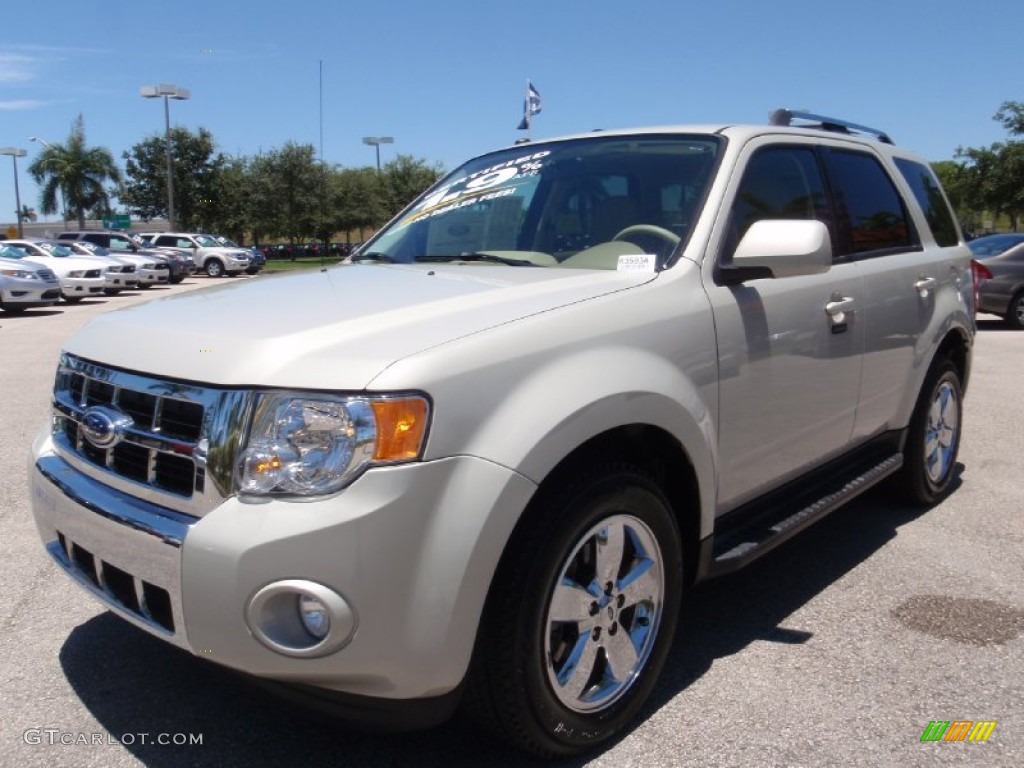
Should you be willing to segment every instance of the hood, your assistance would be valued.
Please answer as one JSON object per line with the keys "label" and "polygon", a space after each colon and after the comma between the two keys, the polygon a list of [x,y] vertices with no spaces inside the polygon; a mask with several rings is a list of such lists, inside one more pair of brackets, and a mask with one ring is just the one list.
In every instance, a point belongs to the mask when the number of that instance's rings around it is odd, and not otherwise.
{"label": "hood", "polygon": [[99,315],[70,341],[65,350],[88,359],[137,372],[226,386],[266,386],[332,390],[361,390],[389,364],[437,345],[542,312],[648,282],[656,275],[643,273],[477,265],[384,265],[354,264],[307,272],[265,277],[173,295]]}
{"label": "hood", "polygon": [[59,275],[65,275],[72,271],[81,270],[104,269],[112,265],[113,261],[104,257],[80,255],[62,257],[54,256],[45,256],[32,254],[28,257],[40,264],[44,264]]}

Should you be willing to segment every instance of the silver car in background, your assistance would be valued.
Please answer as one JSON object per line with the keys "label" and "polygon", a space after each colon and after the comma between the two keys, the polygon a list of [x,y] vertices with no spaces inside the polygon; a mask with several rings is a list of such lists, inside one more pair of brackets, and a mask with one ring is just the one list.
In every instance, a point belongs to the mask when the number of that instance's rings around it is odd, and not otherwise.
{"label": "silver car in background", "polygon": [[5,243],[14,250],[16,259],[28,258],[37,263],[52,270],[59,279],[61,296],[67,303],[76,303],[87,297],[101,297],[107,287],[107,281],[104,273],[109,264],[103,260],[92,256],[74,256],[69,249],[61,247],[48,251],[39,244],[47,241],[23,240],[10,240]]}
{"label": "silver car in background", "polygon": [[166,285],[169,281],[169,268],[165,259],[154,254],[140,255],[130,252],[120,252],[116,254],[107,248],[87,241],[67,241],[60,244],[71,249],[74,254],[89,255],[107,259],[112,261],[134,265],[137,283],[136,287],[140,289],[148,289],[154,285]]}
{"label": "silver car in background", "polygon": [[58,278],[53,271],[20,257],[21,252],[7,246],[0,246],[0,308],[7,314],[19,313],[27,309],[46,307],[56,304],[60,297],[60,286]]}

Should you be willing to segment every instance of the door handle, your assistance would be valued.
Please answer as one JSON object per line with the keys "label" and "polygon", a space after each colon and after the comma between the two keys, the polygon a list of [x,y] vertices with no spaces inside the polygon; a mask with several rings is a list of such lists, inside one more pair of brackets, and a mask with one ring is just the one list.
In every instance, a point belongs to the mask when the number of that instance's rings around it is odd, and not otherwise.
{"label": "door handle", "polygon": [[855,306],[855,301],[853,297],[834,296],[832,300],[825,305],[825,312],[836,322],[843,322],[845,313],[853,310]]}
{"label": "door handle", "polygon": [[930,290],[934,289],[938,284],[937,278],[931,277],[927,277],[922,275],[914,284],[915,289],[919,292],[921,298],[927,298]]}

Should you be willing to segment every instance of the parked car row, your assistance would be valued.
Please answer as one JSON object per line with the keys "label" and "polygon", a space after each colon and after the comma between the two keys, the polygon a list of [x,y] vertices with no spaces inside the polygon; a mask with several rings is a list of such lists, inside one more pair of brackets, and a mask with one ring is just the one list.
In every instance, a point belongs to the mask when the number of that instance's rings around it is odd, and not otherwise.
{"label": "parked car row", "polygon": [[62,232],[56,240],[34,239],[0,240],[0,309],[7,313],[16,313],[27,309],[51,306],[61,300],[74,304],[87,297],[114,296],[125,290],[149,289],[154,285],[177,284],[197,271],[197,257],[206,275],[257,274],[266,262],[264,256],[232,244],[225,244],[208,235],[157,233],[145,244],[125,232],[91,231]]}
{"label": "parked car row", "polygon": [[[289,259],[303,257],[319,257],[322,249],[322,243],[308,243],[306,244],[278,244],[258,246],[258,250],[268,259]],[[328,244],[326,254],[327,256],[343,258],[351,254],[360,244],[347,242],[334,242]]]}

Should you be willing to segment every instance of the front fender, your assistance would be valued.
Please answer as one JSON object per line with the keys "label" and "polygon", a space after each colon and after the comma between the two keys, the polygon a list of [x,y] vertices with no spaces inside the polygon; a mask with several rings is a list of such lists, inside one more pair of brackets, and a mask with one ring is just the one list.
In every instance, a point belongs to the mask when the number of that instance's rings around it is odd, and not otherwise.
{"label": "front fender", "polygon": [[462,338],[397,363],[372,382],[373,389],[421,388],[432,396],[434,408],[425,459],[469,454],[503,465],[539,484],[567,455],[592,438],[614,428],[635,424],[658,426],[673,436],[683,447],[695,471],[700,492],[702,534],[710,530],[715,499],[718,368],[714,332],[703,292],[690,296],[687,280],[659,287],[656,283],[528,318]]}

